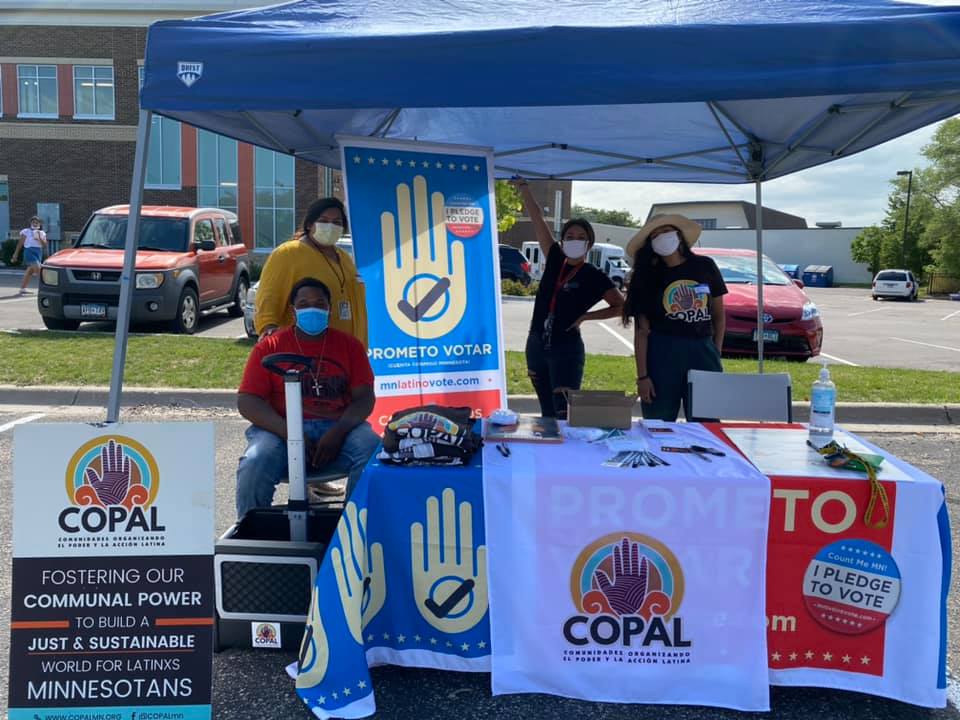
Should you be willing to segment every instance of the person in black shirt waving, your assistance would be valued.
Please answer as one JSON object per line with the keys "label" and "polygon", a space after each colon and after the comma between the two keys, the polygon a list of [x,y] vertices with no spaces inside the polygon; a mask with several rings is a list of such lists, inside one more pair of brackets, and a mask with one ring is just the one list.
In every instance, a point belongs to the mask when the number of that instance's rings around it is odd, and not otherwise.
{"label": "person in black shirt waving", "polygon": [[[556,242],[525,179],[516,179],[514,183],[521,195],[526,213],[531,220],[542,253],[546,260],[535,301],[532,321],[526,344],[526,357],[528,372],[539,400],[542,416],[565,419],[568,410],[564,389],[579,389],[584,371],[585,351],[579,328],[584,321],[616,317],[622,313],[623,297],[606,275],[584,260],[595,239],[593,228],[587,220],[569,219],[562,227],[560,245]],[[601,300],[606,301],[606,307],[589,310]]]}
{"label": "person in black shirt waving", "polygon": [[695,254],[691,249],[701,233],[700,225],[680,215],[659,215],[650,219],[628,244],[626,253],[633,258],[633,274],[630,280],[624,314],[625,323],[633,318],[638,393],[641,399],[644,418],[675,421],[683,401],[686,419],[691,419],[686,401],[687,373],[692,369],[722,372],[721,353],[725,327],[723,296],[728,291],[715,262],[709,257]]}

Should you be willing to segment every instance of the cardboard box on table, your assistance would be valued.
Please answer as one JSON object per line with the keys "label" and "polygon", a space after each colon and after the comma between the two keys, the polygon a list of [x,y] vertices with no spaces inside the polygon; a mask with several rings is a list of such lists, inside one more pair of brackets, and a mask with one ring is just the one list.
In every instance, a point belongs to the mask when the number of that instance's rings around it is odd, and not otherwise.
{"label": "cardboard box on table", "polygon": [[568,404],[568,424],[573,427],[593,427],[617,429],[629,429],[632,424],[632,411],[638,396],[618,391],[600,391],[568,390],[567,394]]}

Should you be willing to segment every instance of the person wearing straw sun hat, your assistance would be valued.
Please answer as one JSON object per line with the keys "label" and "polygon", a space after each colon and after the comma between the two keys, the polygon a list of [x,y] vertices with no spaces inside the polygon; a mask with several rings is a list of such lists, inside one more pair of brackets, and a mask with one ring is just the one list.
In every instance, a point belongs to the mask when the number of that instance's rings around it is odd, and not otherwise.
{"label": "person wearing straw sun hat", "polygon": [[692,369],[722,372],[721,353],[725,326],[723,299],[728,290],[715,263],[710,257],[695,254],[692,249],[703,230],[699,224],[681,215],[659,215],[651,218],[628,243],[626,252],[633,260],[633,270],[624,307],[624,324],[634,319],[634,343],[638,389],[644,418],[676,421],[682,402],[687,420],[691,417],[686,403],[687,373]]}

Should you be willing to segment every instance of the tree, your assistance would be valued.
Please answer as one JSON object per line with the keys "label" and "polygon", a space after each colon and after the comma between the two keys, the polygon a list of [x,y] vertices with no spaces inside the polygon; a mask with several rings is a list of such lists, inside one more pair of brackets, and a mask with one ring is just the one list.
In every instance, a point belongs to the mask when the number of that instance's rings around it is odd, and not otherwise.
{"label": "tree", "polygon": [[510,229],[517,222],[517,217],[522,210],[522,201],[516,189],[508,181],[498,180],[495,185],[495,196],[498,232],[503,233]]}
{"label": "tree", "polygon": [[632,216],[628,210],[609,210],[573,205],[571,209],[571,216],[583,218],[591,222],[621,226],[628,227],[636,227],[638,223]]}
{"label": "tree", "polygon": [[851,244],[851,256],[854,262],[867,264],[870,274],[875,275],[881,268],[881,250],[887,233],[878,226],[865,227],[862,232],[858,234]]}

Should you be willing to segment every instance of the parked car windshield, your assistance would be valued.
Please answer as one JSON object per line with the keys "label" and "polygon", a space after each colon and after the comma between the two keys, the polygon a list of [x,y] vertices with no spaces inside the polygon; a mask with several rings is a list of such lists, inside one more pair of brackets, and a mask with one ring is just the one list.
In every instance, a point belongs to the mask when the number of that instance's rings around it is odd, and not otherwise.
{"label": "parked car windshield", "polygon": [[[187,248],[189,221],[185,219],[158,217],[141,217],[138,248],[176,252],[185,252]],[[127,215],[96,215],[86,227],[77,243],[76,247],[92,247],[112,249],[124,249],[127,226]]]}
{"label": "parked car windshield", "polygon": [[[747,256],[717,255],[709,255],[717,264],[723,279],[726,283],[743,284],[756,284],[757,272],[755,257]],[[791,281],[778,266],[769,259],[764,256],[763,261],[763,284],[768,285],[788,285]]]}
{"label": "parked car windshield", "polygon": [[881,272],[877,275],[876,280],[883,281],[897,281],[902,282],[907,280],[906,273],[902,272],[884,271],[886,272]]}

